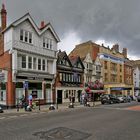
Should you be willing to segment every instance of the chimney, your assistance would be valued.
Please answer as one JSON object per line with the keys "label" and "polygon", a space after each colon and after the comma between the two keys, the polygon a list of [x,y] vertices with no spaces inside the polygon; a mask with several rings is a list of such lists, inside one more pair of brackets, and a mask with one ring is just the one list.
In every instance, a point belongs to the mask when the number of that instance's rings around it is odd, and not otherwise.
{"label": "chimney", "polygon": [[5,8],[5,6],[6,5],[2,4],[1,15],[1,29],[4,30],[6,28],[7,24],[7,12]]}
{"label": "chimney", "polygon": [[127,58],[127,48],[123,48],[122,53],[124,56],[125,57]]}
{"label": "chimney", "polygon": [[114,44],[113,46],[113,50],[115,50],[115,52],[119,52],[119,45],[118,44]]}
{"label": "chimney", "polygon": [[41,20],[40,29],[43,29],[45,27],[45,23],[46,22],[42,21]]}

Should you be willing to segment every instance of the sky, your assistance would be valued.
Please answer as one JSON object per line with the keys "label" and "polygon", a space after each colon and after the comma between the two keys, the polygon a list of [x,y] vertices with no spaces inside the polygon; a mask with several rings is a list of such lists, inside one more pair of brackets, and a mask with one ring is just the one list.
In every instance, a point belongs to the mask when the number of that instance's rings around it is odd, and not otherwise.
{"label": "sky", "polygon": [[58,35],[61,41],[58,46],[58,49],[64,50],[68,53],[74,48],[76,44],[82,43],[90,40],[98,44],[104,43],[104,46],[112,47],[112,45],[118,43],[120,47],[120,53],[122,50],[122,48],[128,48],[128,55],[130,59],[140,59],[140,0],[1,0],[0,2],[5,4],[7,10],[8,16],[8,24],[21,17],[28,12],[29,12],[38,26],[43,19],[46,23],[49,22],[51,23]]}

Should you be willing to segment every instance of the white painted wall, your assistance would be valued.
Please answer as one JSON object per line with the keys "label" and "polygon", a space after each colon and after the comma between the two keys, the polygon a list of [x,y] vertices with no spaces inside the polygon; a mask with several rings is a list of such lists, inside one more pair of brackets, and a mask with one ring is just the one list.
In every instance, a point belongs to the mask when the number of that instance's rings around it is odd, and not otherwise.
{"label": "white painted wall", "polygon": [[12,49],[13,37],[13,28],[11,28],[5,32],[4,35],[4,51],[6,51],[10,49],[11,47]]}
{"label": "white painted wall", "polygon": [[[27,19],[26,21],[25,21],[19,25],[15,28],[14,29],[14,41],[19,41],[20,37],[20,29],[22,29],[33,33],[33,46],[35,47],[39,47],[37,48],[43,49],[43,37],[49,38],[53,40],[53,49],[51,49],[57,51],[57,43],[54,37],[50,31],[51,30],[46,30],[46,32],[45,32],[40,36],[38,35],[36,31],[35,31],[33,27]],[[30,51],[30,48],[29,49]]]}
{"label": "white painted wall", "polygon": [[[139,86],[140,82],[140,71],[138,67],[136,67],[133,72],[133,81],[134,87],[139,87],[140,89],[140,84]],[[137,96],[140,92],[139,90],[136,90],[135,93]]]}

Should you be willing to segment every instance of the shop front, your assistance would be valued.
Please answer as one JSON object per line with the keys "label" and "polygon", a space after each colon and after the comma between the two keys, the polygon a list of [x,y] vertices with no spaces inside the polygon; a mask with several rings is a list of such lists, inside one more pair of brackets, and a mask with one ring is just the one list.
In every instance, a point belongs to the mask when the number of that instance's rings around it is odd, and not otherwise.
{"label": "shop front", "polygon": [[112,87],[110,88],[111,94],[120,95],[133,95],[134,94],[133,87]]}
{"label": "shop front", "polygon": [[101,95],[106,93],[104,89],[104,85],[100,82],[97,80],[94,82],[89,82],[85,84],[85,88],[86,86],[85,90],[88,95],[88,97],[89,97],[91,101],[96,101],[100,100],[100,97]]}
{"label": "shop front", "polygon": [[62,87],[58,88],[57,86],[56,91],[56,100],[58,104],[67,103],[69,103],[72,96],[73,98],[74,96],[75,102],[80,102],[80,98],[81,94],[84,89],[85,88],[79,87]]}
{"label": "shop front", "polygon": [[29,76],[16,76],[15,91],[16,105],[17,103],[17,101],[23,96],[25,96],[25,99],[28,103],[28,99],[29,95],[32,95],[34,100],[40,102],[40,104],[46,104],[51,103],[53,102],[52,95],[52,78],[45,78],[48,76],[31,76],[33,77]]}

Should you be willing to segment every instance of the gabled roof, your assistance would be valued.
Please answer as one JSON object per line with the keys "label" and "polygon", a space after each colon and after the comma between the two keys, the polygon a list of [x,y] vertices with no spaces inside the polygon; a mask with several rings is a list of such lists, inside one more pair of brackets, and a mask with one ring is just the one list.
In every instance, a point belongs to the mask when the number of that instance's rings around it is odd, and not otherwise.
{"label": "gabled roof", "polygon": [[27,20],[29,21],[39,36],[41,36],[47,29],[51,29],[50,30],[55,38],[57,42],[60,42],[60,40],[58,36],[50,23],[46,24],[44,28],[43,29],[39,29],[35,22],[34,21],[29,13],[26,14],[20,18],[15,21],[11,24],[4,30],[2,31],[3,33],[9,29],[9,28],[18,26],[18,25]]}
{"label": "gabled roof", "polygon": [[65,51],[61,52],[60,50],[57,54],[58,59],[56,60],[59,61],[60,61],[64,59],[65,58],[67,58],[67,60],[70,65],[71,66],[72,66],[71,61],[70,61],[68,56],[67,55]]}
{"label": "gabled roof", "polygon": [[79,56],[70,56],[69,58],[72,64],[73,67],[77,62],[80,62],[81,65],[84,70],[84,66]]}

